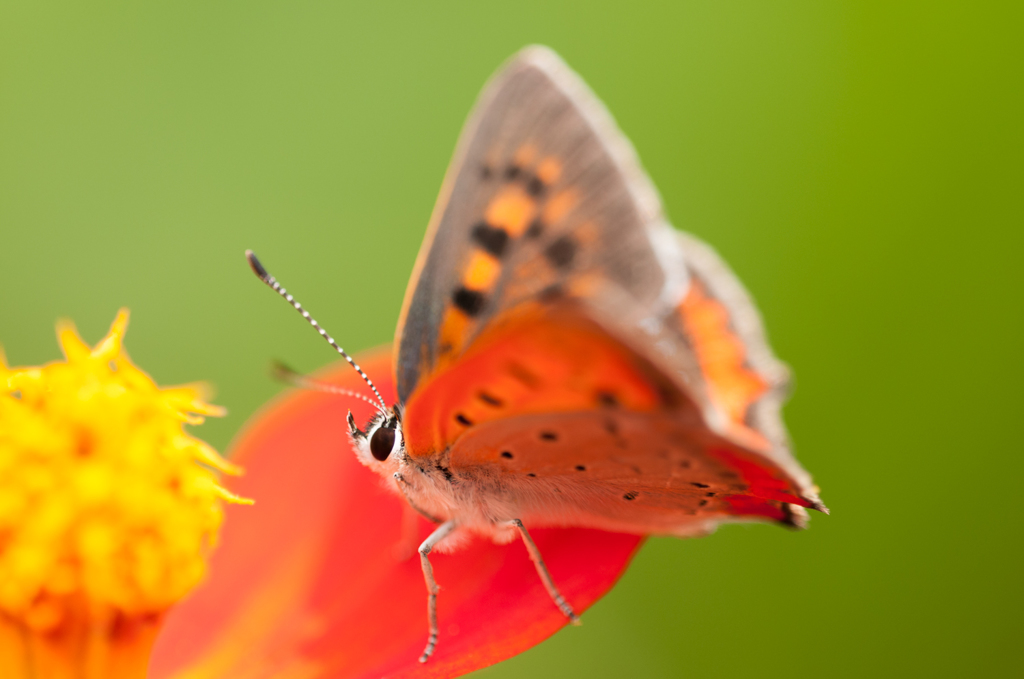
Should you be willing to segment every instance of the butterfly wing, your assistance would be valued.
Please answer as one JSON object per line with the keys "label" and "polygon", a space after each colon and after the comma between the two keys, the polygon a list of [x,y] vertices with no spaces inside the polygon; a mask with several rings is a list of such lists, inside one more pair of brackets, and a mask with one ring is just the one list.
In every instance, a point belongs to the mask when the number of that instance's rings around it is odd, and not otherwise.
{"label": "butterfly wing", "polygon": [[814,505],[813,500],[801,496],[799,483],[778,466],[702,426],[695,426],[665,412],[641,413],[612,407],[599,410],[519,416],[489,422],[466,432],[451,449],[448,466],[458,477],[475,479],[478,494],[490,498],[514,498],[514,514],[535,526],[581,526],[638,534],[698,535],[711,531],[718,523],[739,518],[769,520],[802,528],[806,514],[801,507]]}
{"label": "butterfly wing", "polygon": [[724,520],[760,518],[794,526],[804,525],[803,506],[824,510],[809,476],[792,456],[779,412],[789,374],[768,349],[759,317],[742,286],[711,249],[691,236],[679,235],[689,261],[690,289],[675,311],[685,343],[676,348],[693,352],[716,415],[710,422],[679,385],[652,359],[657,347],[632,344],[613,327],[596,322],[589,307],[565,299],[521,306],[497,317],[455,364],[426,382],[408,401],[404,426],[407,446],[413,455],[432,456],[457,478],[470,479],[481,495],[515,502],[517,515],[535,525],[581,525],[625,532],[688,535],[705,533]]}
{"label": "butterfly wing", "polygon": [[775,357],[768,343],[760,315],[750,296],[734,273],[710,246],[691,235],[680,232],[676,234],[684,251],[691,285],[676,309],[676,322],[686,344],[696,357],[707,396],[718,415],[712,422],[716,430],[769,458],[795,480],[803,495],[813,495],[810,477],[792,457],[789,438],[779,412],[791,386],[789,368]]}
{"label": "butterfly wing", "polygon": [[[561,390],[577,395],[571,409],[559,410],[556,403],[534,411],[511,400],[512,417],[495,417],[485,409],[472,410],[475,368],[452,370],[439,381],[462,382],[466,399],[451,404],[467,410],[482,422],[437,438],[454,441],[447,462],[453,471],[478,479],[493,495],[517,497],[517,512],[534,525],[584,525],[608,530],[651,534],[696,535],[706,533],[723,521],[742,519],[770,520],[798,528],[806,523],[805,507],[826,511],[809,477],[792,455],[779,411],[788,387],[788,369],[774,357],[765,339],[761,318],[740,282],[711,248],[688,234],[678,234],[687,260],[690,288],[677,308],[678,327],[697,359],[706,390],[717,413],[717,429],[655,377],[650,364],[634,354],[627,362],[632,382],[615,375],[585,347],[568,344],[569,336],[592,349],[601,342],[614,343],[609,334],[588,336],[571,331],[541,347],[537,333],[552,333],[571,311],[555,309],[550,319],[517,331],[524,337],[534,337],[534,343],[503,363],[499,341],[485,346],[471,360],[498,375],[489,398],[498,400],[506,394],[500,374],[508,360],[553,382],[533,384],[538,395]],[[534,361],[557,360],[563,374],[545,373]],[[524,346],[510,333],[514,345]],[[443,411],[433,415],[443,421]]]}
{"label": "butterfly wing", "polygon": [[588,300],[607,300],[609,287],[637,311],[676,303],[686,288],[685,267],[671,228],[664,221],[658,195],[639,165],[635,153],[605,109],[585,85],[551,50],[532,46],[519,53],[487,84],[462,134],[429,227],[404,304],[396,344],[396,368],[399,397],[404,403],[423,380],[455,362],[495,316],[522,303],[565,294]]}
{"label": "butterfly wing", "polygon": [[640,532],[684,534],[705,530],[725,517],[758,517],[799,524],[799,506],[821,507],[808,476],[790,454],[779,412],[787,372],[768,350],[758,315],[741,285],[710,248],[692,237],[678,234],[664,221],[658,197],[629,144],[585,85],[550,50],[530,47],[515,57],[487,86],[461,138],[407,294],[399,330],[396,369],[400,400],[406,405],[403,427],[408,453],[469,477],[496,497],[516,498],[522,517],[546,523],[573,523]]}

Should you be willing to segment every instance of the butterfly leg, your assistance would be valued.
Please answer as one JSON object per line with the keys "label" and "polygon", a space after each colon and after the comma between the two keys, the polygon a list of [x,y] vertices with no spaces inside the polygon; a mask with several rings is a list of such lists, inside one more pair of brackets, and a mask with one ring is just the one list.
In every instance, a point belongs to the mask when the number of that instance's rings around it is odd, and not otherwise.
{"label": "butterfly leg", "polygon": [[550,596],[556,605],[566,616],[573,625],[580,625],[581,621],[571,606],[564,598],[555,584],[538,549],[521,520],[513,519],[510,523],[518,530],[541,579]]}
{"label": "butterfly leg", "polygon": [[428,610],[429,632],[428,642],[419,660],[420,663],[425,663],[433,653],[438,639],[438,628],[436,604],[437,595],[439,588],[434,578],[433,571],[429,558],[429,554],[436,545],[453,531],[457,525],[454,520],[449,520],[441,525],[425,539],[418,549],[420,556],[422,568],[428,593]]}

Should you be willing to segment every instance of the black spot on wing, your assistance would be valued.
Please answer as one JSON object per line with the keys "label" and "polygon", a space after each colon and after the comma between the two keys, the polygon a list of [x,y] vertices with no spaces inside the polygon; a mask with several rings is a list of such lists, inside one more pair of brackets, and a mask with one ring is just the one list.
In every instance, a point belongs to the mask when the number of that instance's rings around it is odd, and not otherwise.
{"label": "black spot on wing", "polygon": [[483,308],[486,300],[483,293],[463,287],[459,287],[453,294],[452,298],[454,305],[470,317],[475,316],[479,314]]}
{"label": "black spot on wing", "polygon": [[513,454],[508,451],[504,451],[501,453],[501,457],[507,459],[511,459],[513,458]]}
{"label": "black spot on wing", "polygon": [[691,482],[691,483],[694,487],[704,489],[710,487],[706,484],[705,484],[697,482]]}
{"label": "black spot on wing", "polygon": [[561,270],[568,269],[572,264],[577,252],[577,245],[571,237],[567,236],[561,236],[550,244],[544,251],[545,256],[552,265]]}
{"label": "black spot on wing", "polygon": [[477,395],[480,400],[489,405],[495,407],[499,407],[503,406],[503,401],[485,391],[480,391]]}
{"label": "black spot on wing", "polygon": [[580,471],[586,471],[586,467],[583,465],[576,465],[575,468],[575,470]]}
{"label": "black spot on wing", "polygon": [[457,413],[455,419],[461,424],[465,426],[472,426],[473,422],[462,413]]}
{"label": "black spot on wing", "polygon": [[526,184],[526,191],[532,196],[537,197],[544,191],[545,185],[538,177],[534,176],[529,179]]}
{"label": "black spot on wing", "polygon": [[540,385],[540,380],[536,375],[523,365],[517,362],[510,362],[507,366],[508,373],[515,379],[530,389],[537,389]]}
{"label": "black spot on wing", "polygon": [[563,297],[565,293],[563,288],[558,282],[547,286],[538,293],[537,297],[539,301],[547,303],[552,303]]}
{"label": "black spot on wing", "polygon": [[557,433],[550,431],[543,431],[538,435],[542,440],[549,441],[557,441],[558,437]]}
{"label": "black spot on wing", "polygon": [[531,239],[535,239],[542,235],[544,231],[544,224],[539,218],[535,218],[531,223],[525,232],[525,236]]}
{"label": "black spot on wing", "polygon": [[634,500],[638,496],[638,492],[636,491],[629,491],[623,495],[623,499],[630,501]]}
{"label": "black spot on wing", "polygon": [[474,241],[485,251],[497,258],[501,258],[504,254],[507,248],[509,241],[509,235],[505,230],[499,227],[493,227],[485,222],[481,222],[474,226],[471,234]]}

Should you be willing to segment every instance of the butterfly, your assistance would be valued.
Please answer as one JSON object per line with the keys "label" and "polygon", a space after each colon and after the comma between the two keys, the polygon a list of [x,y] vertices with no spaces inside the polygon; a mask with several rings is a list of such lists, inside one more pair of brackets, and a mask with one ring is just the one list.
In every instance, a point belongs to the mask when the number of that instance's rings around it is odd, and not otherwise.
{"label": "butterfly", "polygon": [[[794,457],[779,413],[788,385],[788,370],[770,351],[758,311],[740,282],[709,245],[668,225],[658,194],[632,148],[603,105],[576,74],[550,49],[532,45],[515,54],[486,85],[461,135],[410,281],[398,324],[394,364],[398,403],[386,404],[370,379],[249,251],[247,255],[256,274],[292,304],[361,374],[377,398],[338,390],[374,403],[379,412],[361,428],[349,412],[348,429],[358,459],[386,479],[414,510],[438,525],[418,549],[428,591],[428,643],[419,661],[427,662],[438,642],[437,594],[430,553],[478,535],[501,543],[522,538],[553,601],[573,623],[579,619],[550,576],[528,530],[535,527],[576,526],[645,535],[700,536],[726,521],[761,520],[803,528],[810,507],[827,513],[809,476]],[[331,386],[284,371],[284,377],[301,386],[332,390]]]}

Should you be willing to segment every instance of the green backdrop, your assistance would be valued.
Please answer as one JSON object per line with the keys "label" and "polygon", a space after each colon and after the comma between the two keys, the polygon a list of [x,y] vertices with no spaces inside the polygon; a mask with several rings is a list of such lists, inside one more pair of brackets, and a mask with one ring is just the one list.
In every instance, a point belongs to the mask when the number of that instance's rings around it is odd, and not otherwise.
{"label": "green backdrop", "polygon": [[630,136],[661,192],[673,222],[716,245],[760,302],[776,351],[794,367],[798,387],[785,413],[801,460],[814,474],[833,513],[799,534],[767,526],[733,526],[701,541],[651,540],[617,588],[575,627],[480,677],[722,677],[1007,676],[1021,667],[1022,423],[1022,71],[1020,10],[966,2],[656,2],[372,3],[308,2],[41,3],[1,1],[0,8],[0,337],[13,364],[40,363],[58,356],[52,326],[58,316],[72,317],[90,341],[97,341],[121,304],[134,312],[127,348],[162,384],[209,378],[232,415],[198,430],[221,449],[251,412],[280,389],[266,374],[272,356],[309,371],[332,360],[331,351],[248,272],[241,251],[251,246],[346,347],[356,350],[389,341],[414,258],[460,126],[485,78],[509,55],[530,41],[550,44],[589,81]]}

